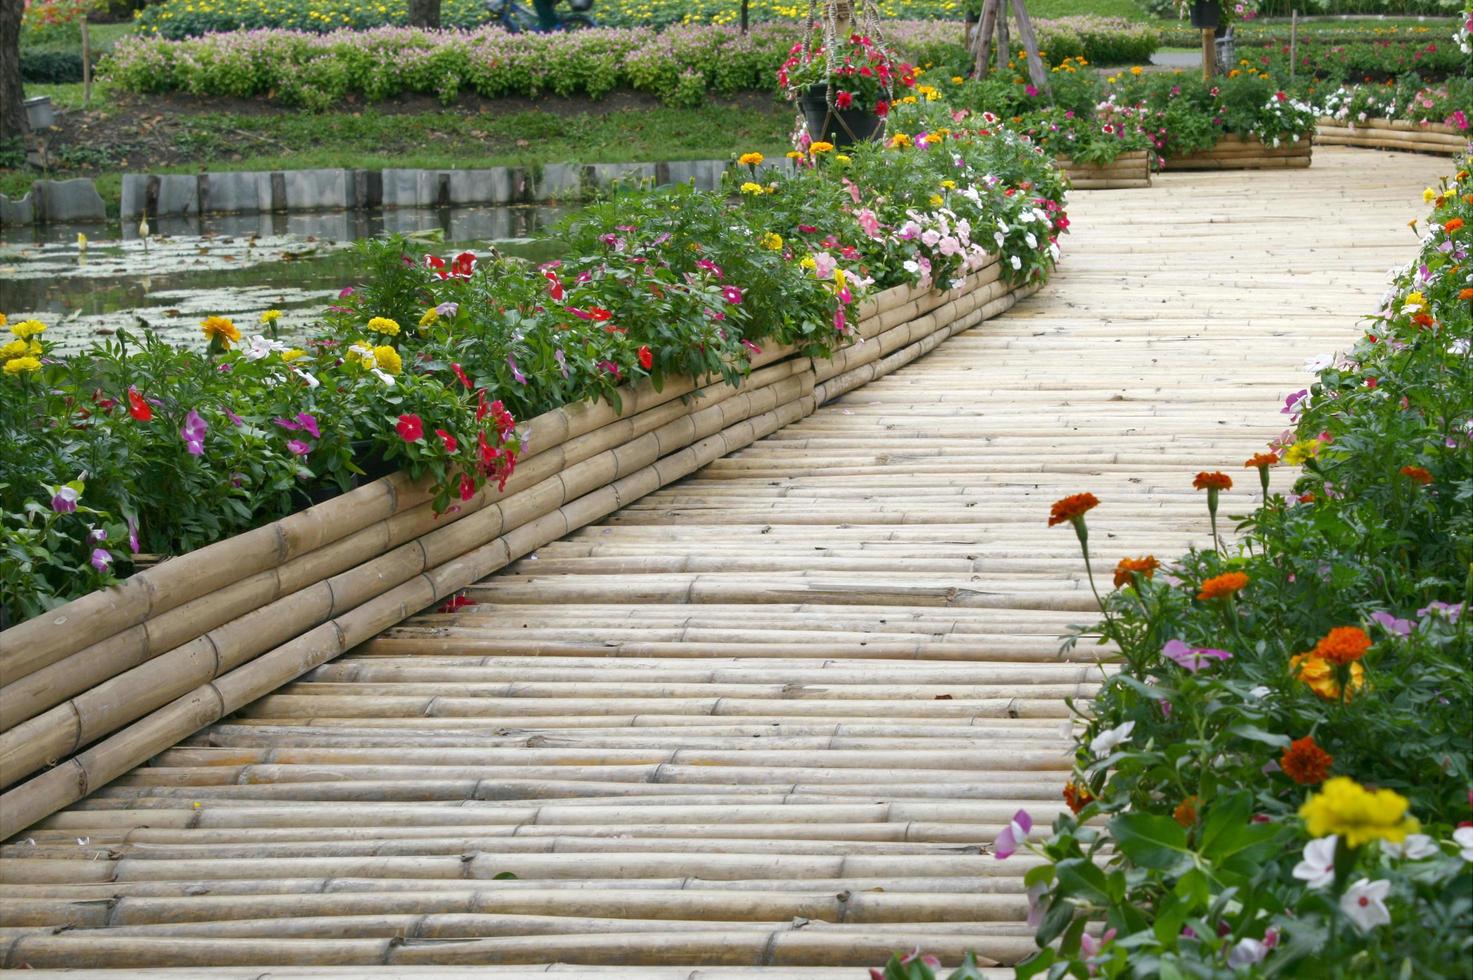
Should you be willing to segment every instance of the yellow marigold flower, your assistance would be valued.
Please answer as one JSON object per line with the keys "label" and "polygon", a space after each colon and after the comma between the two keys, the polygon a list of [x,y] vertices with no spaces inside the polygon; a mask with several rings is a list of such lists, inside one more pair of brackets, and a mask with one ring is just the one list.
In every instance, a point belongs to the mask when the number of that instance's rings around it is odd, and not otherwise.
{"label": "yellow marigold flower", "polygon": [[397,375],[401,372],[403,367],[402,360],[398,352],[391,346],[384,345],[373,347],[372,355],[377,367],[390,375]]}
{"label": "yellow marigold flower", "polygon": [[399,334],[401,329],[397,321],[390,318],[380,317],[373,317],[368,321],[367,328],[370,331],[385,334],[392,336]]}
{"label": "yellow marigold flower", "polygon": [[223,347],[228,349],[233,342],[238,342],[241,336],[239,331],[230,318],[218,316],[211,316],[201,321],[201,328],[203,335],[213,343],[218,340]]}
{"label": "yellow marigold flower", "polygon": [[798,151],[794,150],[786,152],[786,157],[789,159],[796,160],[804,158],[804,154]]}
{"label": "yellow marigold flower", "polygon": [[1130,73],[1134,76],[1139,76],[1143,74],[1143,69],[1139,66],[1134,66],[1130,68]]}
{"label": "yellow marigold flower", "polygon": [[1384,840],[1399,843],[1420,828],[1419,820],[1407,814],[1409,800],[1390,789],[1369,790],[1349,777],[1338,776],[1325,781],[1321,791],[1305,802],[1298,812],[1310,835],[1317,838],[1333,834],[1340,835],[1349,847],[1357,847],[1373,840]]}
{"label": "yellow marigold flower", "polygon": [[0,313],[0,329],[8,325],[8,317],[5,313]]}
{"label": "yellow marigold flower", "polygon": [[419,321],[419,326],[424,327],[430,326],[437,322],[439,317],[438,310],[434,307],[430,307],[424,312]]}
{"label": "yellow marigold flower", "polygon": [[773,251],[779,251],[783,248],[784,242],[781,236],[772,232],[767,232],[762,236],[761,243],[763,247]]}
{"label": "yellow marigold flower", "polygon": [[741,155],[738,159],[738,163],[742,165],[753,166],[760,165],[765,159],[764,155],[759,152],[750,152]]}
{"label": "yellow marigold flower", "polygon": [[851,162],[851,157],[844,154],[835,154],[834,158],[836,162],[846,164]]}
{"label": "yellow marigold flower", "polygon": [[941,181],[941,186],[946,189],[955,189],[957,185],[955,181],[950,179]]}
{"label": "yellow marigold flower", "polygon": [[826,141],[815,141],[810,146],[810,152],[815,155],[831,152],[834,150],[834,144]]}
{"label": "yellow marigold flower", "polygon": [[800,267],[809,270],[816,269],[816,261],[812,255],[805,255],[799,262]]}
{"label": "yellow marigold flower", "polygon": [[282,361],[289,363],[305,356],[305,351],[296,348],[292,348],[280,354]]}
{"label": "yellow marigold flower", "polygon": [[37,371],[41,368],[41,363],[37,358],[29,356],[11,358],[4,365],[4,373],[8,375],[16,375],[24,373],[31,373]]}
{"label": "yellow marigold flower", "polygon": [[932,206],[939,207],[944,204],[943,198],[938,194],[932,194],[929,200]]}
{"label": "yellow marigold flower", "polygon": [[283,314],[281,310],[274,309],[270,309],[260,314],[260,322],[263,324],[273,324],[277,322]]}
{"label": "yellow marigold flower", "polygon": [[742,183],[739,189],[741,193],[755,196],[759,196],[766,192],[761,185],[750,181]]}
{"label": "yellow marigold flower", "polygon": [[1423,199],[1425,203],[1430,203],[1437,197],[1437,193],[1433,188],[1429,187],[1423,190]]}
{"label": "yellow marigold flower", "polygon": [[[1290,659],[1289,666],[1295,677],[1304,683],[1319,697],[1325,700],[1341,700],[1342,688],[1336,677],[1334,665],[1322,658],[1311,653],[1296,655]],[[1365,687],[1365,672],[1359,661],[1349,664],[1349,694],[1354,695]]]}
{"label": "yellow marigold flower", "polygon": [[15,339],[0,347],[0,359],[7,359],[24,356],[28,353],[30,346],[27,341],[20,339]]}
{"label": "yellow marigold flower", "polygon": [[1317,455],[1321,444],[1316,438],[1297,441],[1284,452],[1283,461],[1290,465],[1301,465],[1307,460]]}
{"label": "yellow marigold flower", "polygon": [[26,339],[43,332],[47,329],[45,324],[38,320],[30,319],[19,322],[10,328],[12,334],[21,339]]}
{"label": "yellow marigold flower", "polygon": [[951,78],[952,83],[959,85],[964,83],[964,79],[961,75],[956,75]]}

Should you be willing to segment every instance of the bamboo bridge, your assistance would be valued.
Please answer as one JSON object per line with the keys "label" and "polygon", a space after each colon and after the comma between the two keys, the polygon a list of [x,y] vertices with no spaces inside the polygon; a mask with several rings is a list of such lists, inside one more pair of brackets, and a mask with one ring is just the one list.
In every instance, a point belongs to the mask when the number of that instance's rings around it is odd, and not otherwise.
{"label": "bamboo bridge", "polygon": [[[1148,189],[1073,194],[1063,265],[1043,291],[909,364],[519,560],[469,589],[463,609],[418,614],[201,731],[9,840],[0,851],[0,966],[106,969],[95,976],[317,977],[373,974],[678,978],[856,978],[897,950],[919,946],[953,965],[966,950],[1004,966],[1032,951],[1022,879],[1029,858],[995,859],[989,843],[1020,807],[1047,825],[1069,770],[1067,699],[1088,698],[1101,678],[1100,649],[1085,643],[1061,655],[1060,637],[1096,609],[1072,532],[1044,526],[1053,499],[1088,490],[1103,502],[1090,516],[1095,569],[1150,552],[1165,560],[1209,540],[1204,501],[1190,483],[1200,469],[1232,471],[1283,429],[1282,396],[1308,382],[1305,360],[1346,346],[1416,242],[1407,226],[1447,159],[1320,148],[1311,169],[1165,174]],[[1250,508],[1258,482],[1245,477],[1222,504],[1229,515]]]}

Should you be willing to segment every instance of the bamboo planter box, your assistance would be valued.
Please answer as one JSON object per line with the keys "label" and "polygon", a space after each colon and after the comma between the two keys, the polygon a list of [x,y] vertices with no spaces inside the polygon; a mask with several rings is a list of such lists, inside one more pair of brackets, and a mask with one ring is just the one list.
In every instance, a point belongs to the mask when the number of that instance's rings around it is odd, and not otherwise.
{"label": "bamboo planter box", "polygon": [[1439,123],[1419,123],[1401,120],[1373,119],[1357,122],[1320,117],[1316,132],[1316,142],[1327,145],[1337,145],[1456,156],[1468,150],[1473,135]]}
{"label": "bamboo planter box", "polygon": [[1144,188],[1150,186],[1151,181],[1149,153],[1143,149],[1123,154],[1110,163],[1102,164],[1079,163],[1064,157],[1056,158],[1056,165],[1069,179],[1074,190]]}
{"label": "bamboo planter box", "polygon": [[1228,134],[1221,137],[1211,149],[1166,159],[1164,169],[1168,172],[1182,170],[1279,169],[1308,168],[1311,163],[1313,141],[1307,137],[1274,148],[1257,139]]}
{"label": "bamboo planter box", "polygon": [[454,511],[435,515],[428,488],[395,474],[261,527],[167,561],[0,633],[0,787],[0,839],[8,838],[207,726],[531,552],[811,413],[817,406],[915,359],[948,338],[1006,310],[1037,286],[1008,287],[995,260],[950,291],[923,291],[902,285],[869,297],[859,306],[854,343],[819,361],[774,345],[753,359],[751,374],[736,388],[717,380],[670,379],[659,393],[645,383],[624,389],[622,415],[605,402],[572,404],[521,423],[526,450],[504,492],[488,487]]}

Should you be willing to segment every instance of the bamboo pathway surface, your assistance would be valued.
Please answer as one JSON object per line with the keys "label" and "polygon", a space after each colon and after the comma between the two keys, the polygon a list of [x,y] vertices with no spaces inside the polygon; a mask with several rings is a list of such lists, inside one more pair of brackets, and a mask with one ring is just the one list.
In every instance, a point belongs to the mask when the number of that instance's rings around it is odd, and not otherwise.
{"label": "bamboo pathway surface", "polygon": [[[1072,531],[1044,526],[1051,501],[1084,490],[1103,501],[1090,516],[1095,563],[1105,576],[1122,555],[1172,556],[1208,540],[1204,501],[1190,483],[1201,468],[1244,474],[1240,463],[1283,429],[1282,396],[1308,382],[1304,360],[1344,346],[1416,243],[1406,221],[1421,213],[1421,190],[1449,167],[1435,158],[1335,148],[1316,152],[1311,170],[1163,174],[1150,189],[1074,194],[1064,266],[1040,294],[901,370],[523,560],[468,591],[475,604],[452,614],[423,613],[172,749],[6,844],[0,852],[0,947],[5,967],[220,968],[223,977],[356,975],[382,965],[412,977],[428,966],[498,964],[476,975],[676,978],[847,977],[917,943],[953,963],[966,948],[1005,965],[1030,952],[1021,855],[1003,863],[990,854],[991,839],[1019,807],[1048,824],[1068,771],[1065,698],[1089,696],[1101,676],[1093,646],[1060,656],[1059,636],[1094,608]],[[1228,514],[1251,505],[1251,471],[1223,499]]]}

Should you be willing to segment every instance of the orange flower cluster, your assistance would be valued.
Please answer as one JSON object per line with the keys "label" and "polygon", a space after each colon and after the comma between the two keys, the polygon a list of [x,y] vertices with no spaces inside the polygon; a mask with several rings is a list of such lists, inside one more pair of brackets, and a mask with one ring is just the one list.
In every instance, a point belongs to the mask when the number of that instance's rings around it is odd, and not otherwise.
{"label": "orange flower cluster", "polygon": [[1229,597],[1247,586],[1250,580],[1249,576],[1240,572],[1229,572],[1208,579],[1203,582],[1197,598],[1204,601]]}
{"label": "orange flower cluster", "polygon": [[1317,744],[1311,735],[1293,741],[1281,756],[1280,765],[1285,774],[1301,785],[1311,785],[1319,783],[1328,777],[1334,758]]}
{"label": "orange flower cluster", "polygon": [[1473,287],[1461,289],[1459,296],[1459,300],[1473,300]]}
{"label": "orange flower cluster", "polygon": [[1160,561],[1149,555],[1139,559],[1124,558],[1117,564],[1114,575],[1114,586],[1118,589],[1130,584],[1132,580],[1132,573],[1137,573],[1148,580],[1153,579],[1154,571],[1160,567]]}
{"label": "orange flower cluster", "polygon": [[1084,514],[1098,505],[1100,501],[1091,493],[1080,493],[1063,498],[1055,502],[1052,506],[1048,526],[1053,526],[1081,518]]}
{"label": "orange flower cluster", "polygon": [[1085,787],[1073,781],[1065,785],[1063,792],[1063,797],[1070,810],[1076,815],[1080,813],[1084,807],[1095,800],[1094,795]]}
{"label": "orange flower cluster", "polygon": [[[1328,661],[1311,653],[1297,655],[1291,658],[1289,664],[1297,679],[1303,682],[1319,697],[1326,700],[1339,700],[1342,695],[1342,688],[1335,675],[1334,666]],[[1358,663],[1350,663],[1350,694],[1358,692],[1365,687],[1364,667]]]}
{"label": "orange flower cluster", "polygon": [[1436,321],[1428,314],[1424,313],[1418,313],[1411,317],[1413,322],[1424,328],[1430,328],[1436,325]]}
{"label": "orange flower cluster", "polygon": [[1270,466],[1277,464],[1280,458],[1273,452],[1255,454],[1243,463],[1244,468],[1250,468]]}
{"label": "orange flower cluster", "polygon": [[1400,468],[1400,473],[1412,481],[1422,485],[1427,485],[1433,482],[1432,474],[1426,469],[1420,466],[1408,465]]}
{"label": "orange flower cluster", "polygon": [[1188,796],[1179,803],[1173,812],[1173,818],[1178,824],[1189,828],[1196,823],[1198,815],[1197,808],[1198,798],[1194,796]]}
{"label": "orange flower cluster", "polygon": [[1338,627],[1333,629],[1315,645],[1312,655],[1337,664],[1347,664],[1361,659],[1372,644],[1371,637],[1359,627]]}
{"label": "orange flower cluster", "polygon": [[1443,224],[1443,228],[1444,232],[1450,235],[1454,232],[1459,230],[1464,227],[1465,221],[1460,217],[1453,217]]}
{"label": "orange flower cluster", "polygon": [[1193,482],[1194,488],[1200,490],[1230,490],[1233,484],[1231,479],[1226,473],[1215,472],[1199,472]]}

